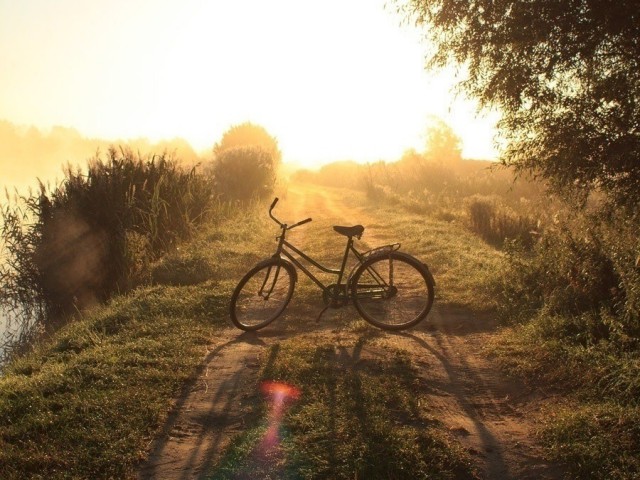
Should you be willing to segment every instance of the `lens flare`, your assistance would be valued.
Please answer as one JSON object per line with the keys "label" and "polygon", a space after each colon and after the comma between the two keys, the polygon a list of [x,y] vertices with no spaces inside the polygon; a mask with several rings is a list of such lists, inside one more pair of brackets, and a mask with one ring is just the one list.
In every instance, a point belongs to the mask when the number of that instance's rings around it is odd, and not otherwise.
{"label": "lens flare", "polygon": [[263,456],[267,456],[271,453],[276,452],[281,442],[280,433],[282,418],[287,406],[300,397],[300,390],[293,386],[285,383],[273,381],[266,381],[261,384],[260,390],[270,403],[268,422],[268,427],[260,444],[259,450]]}

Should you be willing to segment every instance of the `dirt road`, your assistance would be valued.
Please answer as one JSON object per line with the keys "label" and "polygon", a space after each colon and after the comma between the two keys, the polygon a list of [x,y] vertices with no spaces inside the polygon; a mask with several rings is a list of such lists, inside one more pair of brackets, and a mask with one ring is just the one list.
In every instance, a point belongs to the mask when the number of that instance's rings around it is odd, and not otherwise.
{"label": "dirt road", "polygon": [[[496,329],[489,319],[476,318],[468,312],[448,310],[439,307],[437,301],[426,322],[406,332],[384,334],[384,341],[390,345],[409,351],[430,388],[430,402],[437,407],[439,418],[476,461],[482,479],[542,479],[561,478],[559,470],[541,460],[541,453],[533,438],[531,418],[537,407],[535,396],[518,383],[503,376],[481,351]],[[202,479],[233,436],[240,432],[248,420],[248,403],[255,398],[259,354],[276,342],[304,332],[306,336],[315,335],[324,340],[345,334],[335,328],[342,315],[356,315],[355,311],[329,310],[318,324],[314,319],[323,304],[316,302],[314,308],[296,301],[297,291],[287,314],[257,334],[244,333],[231,328],[215,339],[196,382],[189,386],[180,398],[162,433],[151,447],[153,452],[140,471],[140,478]],[[378,224],[374,212],[363,207],[345,208],[334,192],[317,187],[306,189],[291,188],[278,206],[277,214],[291,223],[313,215],[315,222],[296,231],[295,244],[305,246],[325,237],[335,244],[337,259],[343,240],[328,229],[331,224],[376,226],[365,231],[364,239],[371,245],[388,243],[393,234]],[[286,319],[306,317],[292,326]]]}

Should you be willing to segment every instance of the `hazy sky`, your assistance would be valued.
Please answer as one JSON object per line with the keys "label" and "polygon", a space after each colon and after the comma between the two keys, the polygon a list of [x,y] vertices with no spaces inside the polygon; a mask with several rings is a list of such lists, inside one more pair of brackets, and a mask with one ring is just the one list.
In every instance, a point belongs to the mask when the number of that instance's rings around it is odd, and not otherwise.
{"label": "hazy sky", "polygon": [[432,77],[423,70],[426,46],[420,43],[419,32],[401,24],[392,4],[385,10],[383,0],[161,0],[0,0],[0,119],[23,125],[74,127],[87,136],[113,139],[145,136],[153,140],[183,136],[197,149],[209,149],[229,126],[249,120],[262,125],[278,139],[285,159],[310,164],[349,158],[357,160],[397,159],[408,147],[422,148],[422,137],[429,115],[441,116],[463,139],[465,157],[493,157],[493,121],[476,118],[473,103],[454,99],[450,91],[454,79],[446,72]]}

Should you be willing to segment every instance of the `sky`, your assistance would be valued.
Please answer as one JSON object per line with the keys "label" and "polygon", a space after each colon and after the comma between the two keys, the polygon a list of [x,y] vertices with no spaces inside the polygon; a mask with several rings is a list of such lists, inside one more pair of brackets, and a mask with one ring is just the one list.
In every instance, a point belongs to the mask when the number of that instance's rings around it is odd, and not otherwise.
{"label": "sky", "polygon": [[464,158],[496,158],[493,140],[497,115],[477,116],[475,102],[453,95],[453,69],[430,74],[424,68],[427,47],[418,31],[395,13],[395,4],[381,0],[159,0],[0,0],[0,120],[46,129],[55,126],[73,127],[87,137],[118,139],[145,137],[153,141],[182,136],[197,150],[209,150],[230,126],[249,121],[262,125],[277,138],[285,160],[312,167],[334,160],[376,161],[398,159],[408,148],[423,149],[424,133],[430,116],[439,116],[462,138]]}

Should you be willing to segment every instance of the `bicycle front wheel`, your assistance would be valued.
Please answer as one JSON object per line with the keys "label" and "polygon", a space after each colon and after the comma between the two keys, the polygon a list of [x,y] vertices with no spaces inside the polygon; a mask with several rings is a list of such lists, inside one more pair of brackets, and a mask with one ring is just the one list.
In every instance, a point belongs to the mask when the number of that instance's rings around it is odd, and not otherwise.
{"label": "bicycle front wheel", "polygon": [[351,286],[351,292],[354,304],[360,315],[366,320],[377,327],[388,330],[401,330],[414,326],[426,317],[432,306],[434,298],[434,284],[433,279],[426,266],[410,255],[400,252],[391,252],[371,257],[365,261],[354,274]]}
{"label": "bicycle front wheel", "polygon": [[257,330],[264,327],[280,316],[288,304],[293,294],[296,276],[294,267],[280,258],[272,258],[259,263],[242,278],[232,295],[230,306],[230,317],[235,326],[243,330],[250,331]]}

